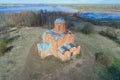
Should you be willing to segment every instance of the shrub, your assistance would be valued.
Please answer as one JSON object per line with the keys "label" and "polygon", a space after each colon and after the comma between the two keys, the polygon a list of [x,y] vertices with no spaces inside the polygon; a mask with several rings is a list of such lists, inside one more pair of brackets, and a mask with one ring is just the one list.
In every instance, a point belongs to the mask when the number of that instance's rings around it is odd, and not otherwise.
{"label": "shrub", "polygon": [[5,53],[7,49],[7,43],[3,42],[4,43],[0,43],[0,51],[1,53]]}
{"label": "shrub", "polygon": [[75,26],[73,22],[68,22],[67,27],[69,29],[73,29]]}
{"label": "shrub", "polygon": [[95,53],[96,62],[97,60],[98,62],[106,67],[107,67],[107,68],[112,66],[112,59],[110,57],[106,55],[102,52],[99,52]]}
{"label": "shrub", "polygon": [[109,68],[108,67],[108,72],[111,73],[113,79],[111,80],[120,80],[120,60],[116,59],[114,59],[114,61],[113,65]]}
{"label": "shrub", "polygon": [[116,29],[112,27],[108,27],[105,31],[101,31],[100,34],[107,37],[111,39],[117,43],[120,44],[120,30],[118,29]]}
{"label": "shrub", "polygon": [[108,27],[105,32],[105,35],[111,38],[116,38],[117,35],[115,29],[111,27]]}
{"label": "shrub", "polygon": [[114,28],[120,29],[120,22],[115,21],[117,22],[111,22],[110,26]]}
{"label": "shrub", "polygon": [[8,29],[7,26],[2,26],[4,27],[0,27],[0,52],[1,54],[6,52],[7,48],[7,40],[9,37],[8,33]]}
{"label": "shrub", "polygon": [[120,31],[118,31],[117,34],[117,38],[120,42]]}
{"label": "shrub", "polygon": [[77,59],[81,58],[81,57],[83,53],[82,49],[81,51],[80,49],[80,53],[77,55],[76,56]]}
{"label": "shrub", "polygon": [[89,23],[86,23],[82,30],[82,32],[86,34],[90,34],[95,32],[95,28],[93,24]]}
{"label": "shrub", "polygon": [[82,29],[78,26],[76,26],[70,29],[76,32],[80,32],[81,30]]}

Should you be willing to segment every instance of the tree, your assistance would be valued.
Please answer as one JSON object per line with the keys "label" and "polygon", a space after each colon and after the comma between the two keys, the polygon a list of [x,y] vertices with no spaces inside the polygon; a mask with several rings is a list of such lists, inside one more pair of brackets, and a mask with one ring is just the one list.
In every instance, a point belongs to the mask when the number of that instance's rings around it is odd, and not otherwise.
{"label": "tree", "polygon": [[82,30],[82,32],[86,34],[90,34],[95,32],[95,28],[93,24],[89,23],[86,23]]}
{"label": "tree", "polygon": [[110,26],[114,28],[120,29],[120,22],[119,21],[117,22],[111,22]]}
{"label": "tree", "polygon": [[105,32],[105,35],[111,38],[112,38],[116,39],[117,35],[115,29],[111,27],[108,27]]}

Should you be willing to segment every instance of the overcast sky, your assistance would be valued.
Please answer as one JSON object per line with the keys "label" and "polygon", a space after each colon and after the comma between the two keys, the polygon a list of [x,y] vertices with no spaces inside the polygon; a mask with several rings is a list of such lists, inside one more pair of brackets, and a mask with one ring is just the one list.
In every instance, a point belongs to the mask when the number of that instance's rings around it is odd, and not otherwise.
{"label": "overcast sky", "polygon": [[59,4],[120,4],[120,0],[0,0],[0,4],[4,3],[8,4],[15,3],[21,4],[19,3],[25,3],[29,4],[27,3],[32,4],[36,4],[37,2],[37,4],[41,3],[39,4],[43,3],[41,4],[45,3],[48,4],[52,3]]}

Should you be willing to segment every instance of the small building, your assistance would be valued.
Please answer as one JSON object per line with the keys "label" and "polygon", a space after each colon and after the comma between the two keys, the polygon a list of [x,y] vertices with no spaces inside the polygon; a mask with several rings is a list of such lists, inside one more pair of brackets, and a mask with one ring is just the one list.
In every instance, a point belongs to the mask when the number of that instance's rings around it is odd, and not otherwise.
{"label": "small building", "polygon": [[41,57],[43,60],[46,56],[53,55],[54,55],[54,56],[59,58],[63,61],[69,60],[72,56],[77,56],[75,55],[80,54],[80,46],[77,46],[74,42],[74,34],[70,31],[66,29],[66,23],[64,19],[63,18],[59,18],[55,20],[54,25],[54,29],[48,30],[43,33],[42,38],[42,43],[38,43],[37,45],[38,49],[38,53]]}

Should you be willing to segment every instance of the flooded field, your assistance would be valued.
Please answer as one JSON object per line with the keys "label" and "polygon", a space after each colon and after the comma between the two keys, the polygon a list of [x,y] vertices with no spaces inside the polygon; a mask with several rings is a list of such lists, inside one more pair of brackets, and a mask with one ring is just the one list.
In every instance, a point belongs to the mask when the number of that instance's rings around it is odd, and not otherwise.
{"label": "flooded field", "polygon": [[78,16],[83,18],[91,20],[104,21],[120,21],[120,12],[85,12],[78,14]]}
{"label": "flooded field", "polygon": [[11,7],[4,7],[0,8],[0,13],[4,13],[17,12],[18,13],[24,11],[36,11],[43,10],[51,12],[68,12],[72,13],[77,12],[77,9],[70,8],[66,7],[58,6],[55,7],[51,6],[15,6]]}

